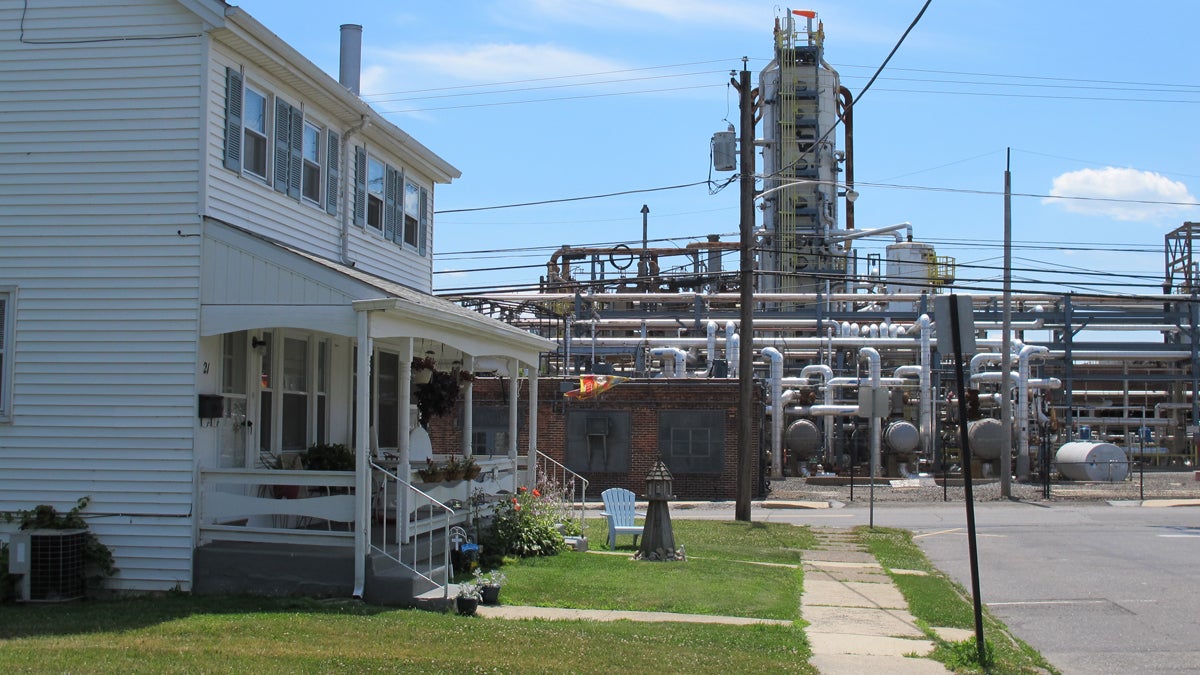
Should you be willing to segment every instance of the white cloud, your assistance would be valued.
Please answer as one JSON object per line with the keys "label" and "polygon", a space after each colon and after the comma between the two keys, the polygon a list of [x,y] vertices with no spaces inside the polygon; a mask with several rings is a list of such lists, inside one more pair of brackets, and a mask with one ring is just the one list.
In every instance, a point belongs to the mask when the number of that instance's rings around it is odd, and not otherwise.
{"label": "white cloud", "polygon": [[[1042,199],[1043,204],[1054,204],[1074,213],[1105,216],[1124,221],[1177,220],[1196,207],[1181,206],[1177,203],[1200,204],[1189,192],[1185,184],[1170,179],[1158,173],[1127,168],[1106,167],[1102,169],[1086,169],[1062,174],[1054,179],[1049,194],[1058,197],[1081,197],[1086,199]],[[1174,202],[1172,204],[1136,202]],[[1103,201],[1108,199],[1129,201]]]}

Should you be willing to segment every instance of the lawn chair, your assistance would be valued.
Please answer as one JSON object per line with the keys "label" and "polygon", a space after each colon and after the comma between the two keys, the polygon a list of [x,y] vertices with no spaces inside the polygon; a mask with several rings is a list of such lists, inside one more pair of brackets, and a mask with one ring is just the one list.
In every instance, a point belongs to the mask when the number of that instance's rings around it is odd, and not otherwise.
{"label": "lawn chair", "polygon": [[633,492],[622,488],[609,488],[602,493],[604,508],[601,514],[607,518],[608,524],[608,546],[610,550],[616,550],[616,538],[620,533],[634,536],[634,546],[637,547],[638,539],[643,534],[643,525],[635,525],[635,517],[645,517],[646,513],[635,512],[635,496]]}

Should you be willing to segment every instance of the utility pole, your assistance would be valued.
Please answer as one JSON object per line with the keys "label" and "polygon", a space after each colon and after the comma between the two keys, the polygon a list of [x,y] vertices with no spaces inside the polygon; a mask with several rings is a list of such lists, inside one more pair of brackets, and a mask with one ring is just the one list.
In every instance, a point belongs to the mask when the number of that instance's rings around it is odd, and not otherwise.
{"label": "utility pole", "polygon": [[1003,237],[1004,242],[1003,265],[1003,300],[1001,362],[1001,398],[1002,450],[1000,458],[1000,479],[1001,497],[1011,498],[1012,464],[1012,434],[1011,363],[1011,186],[1010,159],[1006,154],[1006,168],[1004,176]]}
{"label": "utility pole", "polygon": [[743,57],[743,67],[738,81],[730,80],[739,93],[740,107],[740,298],[739,398],[738,415],[739,419],[735,499],[735,520],[747,522],[751,520],[751,500],[755,448],[752,442],[754,426],[752,417],[754,337],[753,326],[753,315],[754,205],[755,194],[754,115],[750,76],[747,66],[748,58]]}

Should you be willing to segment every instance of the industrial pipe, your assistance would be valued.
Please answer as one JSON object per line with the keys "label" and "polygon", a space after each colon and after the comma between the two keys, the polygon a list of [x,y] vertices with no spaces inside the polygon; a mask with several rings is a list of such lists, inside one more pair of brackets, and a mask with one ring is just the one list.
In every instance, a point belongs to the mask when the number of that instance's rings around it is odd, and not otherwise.
{"label": "industrial pipe", "polygon": [[772,409],[771,413],[772,433],[771,441],[772,457],[772,465],[771,470],[773,479],[782,479],[782,441],[784,414],[784,407],[782,403],[782,381],[784,365],[784,359],[783,354],[773,347],[767,347],[761,350],[761,354],[769,358],[771,362],[769,379],[771,390]]}
{"label": "industrial pipe", "polygon": [[[881,418],[876,409],[871,416],[871,438],[870,438],[872,470],[871,476],[872,480],[879,475],[881,456]],[[859,360],[867,359],[868,363],[869,387],[874,397],[874,391],[880,390],[881,370],[881,358],[879,352],[871,347],[864,347],[859,350]]]}

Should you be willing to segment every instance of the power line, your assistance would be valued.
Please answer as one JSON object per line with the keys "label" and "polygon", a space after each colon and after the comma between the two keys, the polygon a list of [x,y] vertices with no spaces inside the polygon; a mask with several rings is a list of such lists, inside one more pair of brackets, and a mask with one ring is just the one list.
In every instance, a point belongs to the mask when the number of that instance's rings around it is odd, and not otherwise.
{"label": "power line", "polygon": [[511,204],[435,211],[435,214],[460,213],[512,208],[597,199],[634,194],[673,190],[711,183],[707,180],[684,184],[651,188],[635,189],[594,195],[563,198]]}

